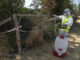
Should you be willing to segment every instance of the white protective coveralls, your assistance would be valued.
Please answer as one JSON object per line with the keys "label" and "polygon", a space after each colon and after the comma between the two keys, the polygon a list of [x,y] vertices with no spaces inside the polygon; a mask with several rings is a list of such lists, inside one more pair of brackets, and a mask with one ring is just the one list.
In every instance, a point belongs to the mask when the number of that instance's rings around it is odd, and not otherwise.
{"label": "white protective coveralls", "polygon": [[[64,10],[63,15],[57,16],[57,15],[54,15],[54,17],[55,17],[62,20],[63,21],[64,20],[65,21],[67,19],[69,20],[65,23],[61,25],[65,25],[71,27],[73,25],[73,19],[71,15],[70,9],[67,8],[67,9]],[[64,34],[67,36],[69,31],[68,32],[65,31],[65,33]],[[60,31],[60,32],[63,32],[63,31]],[[70,17],[69,16],[70,16]],[[69,18],[68,17],[69,17]],[[64,19],[63,18],[64,18]],[[70,29],[69,29],[70,30]]]}
{"label": "white protective coveralls", "polygon": [[[66,37],[63,39],[61,39],[58,35],[55,40],[55,44],[54,49],[56,50],[54,50],[57,54],[59,56],[63,56],[63,53],[64,55],[67,51],[68,45],[68,38]],[[65,23],[63,24],[68,26],[71,27],[73,23],[73,19],[70,13],[70,10],[69,9],[65,9],[64,11],[64,15],[58,16],[55,15],[54,17],[56,17],[62,20],[67,20],[65,19],[67,18],[69,20]],[[68,36],[68,32],[64,32],[67,34]],[[66,17],[71,16],[69,18]],[[64,19],[63,18],[64,16]]]}

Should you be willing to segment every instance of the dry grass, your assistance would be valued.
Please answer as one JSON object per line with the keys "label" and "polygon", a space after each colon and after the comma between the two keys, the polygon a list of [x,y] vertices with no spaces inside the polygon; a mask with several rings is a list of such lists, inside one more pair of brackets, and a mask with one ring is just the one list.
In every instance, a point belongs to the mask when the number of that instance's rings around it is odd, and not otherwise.
{"label": "dry grass", "polygon": [[43,30],[40,30],[38,26],[34,26],[32,29],[32,31],[37,31],[35,32],[30,32],[29,37],[28,37],[26,42],[28,46],[36,46],[40,44],[43,40]]}

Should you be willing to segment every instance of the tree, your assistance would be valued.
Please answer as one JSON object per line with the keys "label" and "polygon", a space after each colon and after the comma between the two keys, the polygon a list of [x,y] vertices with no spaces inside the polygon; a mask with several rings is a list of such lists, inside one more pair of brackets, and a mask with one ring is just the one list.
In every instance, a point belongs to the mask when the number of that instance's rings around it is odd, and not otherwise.
{"label": "tree", "polygon": [[32,7],[35,9],[36,12],[41,4],[41,0],[32,0],[32,4],[29,6]]}
{"label": "tree", "polygon": [[32,4],[30,5],[34,7],[35,11],[39,10],[39,7],[41,7],[40,11],[42,12],[40,13],[45,13],[49,15],[50,15],[55,5],[55,0],[33,0]]}
{"label": "tree", "polygon": [[55,0],[41,0],[42,2],[42,13],[46,13],[50,15],[51,13],[52,15],[52,12],[55,6]]}
{"label": "tree", "polygon": [[80,13],[80,4],[79,2],[78,9],[78,13]]}
{"label": "tree", "polygon": [[6,18],[10,16],[14,13],[17,13],[24,5],[25,0],[8,0],[2,1],[4,0],[0,0],[0,17],[2,18]]}
{"label": "tree", "polygon": [[69,8],[72,10],[73,8],[73,3],[72,5],[71,0],[55,0],[56,4],[55,8],[53,12],[54,13],[58,14],[62,14],[64,10],[64,9]]}
{"label": "tree", "polygon": [[18,12],[18,13],[27,14],[34,14],[34,10],[33,9],[29,9],[25,7],[22,7]]}

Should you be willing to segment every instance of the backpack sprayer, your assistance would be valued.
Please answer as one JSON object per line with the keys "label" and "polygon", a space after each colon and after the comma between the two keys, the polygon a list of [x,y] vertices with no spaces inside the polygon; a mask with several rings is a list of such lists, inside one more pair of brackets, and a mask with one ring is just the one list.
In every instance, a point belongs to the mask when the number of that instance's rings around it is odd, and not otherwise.
{"label": "backpack sprayer", "polygon": [[[54,51],[53,51],[53,54],[55,56],[64,58],[65,55],[66,55],[67,49],[68,48],[68,38],[65,36],[65,31],[61,31],[60,29],[66,29],[67,26],[66,25],[61,25],[59,26],[59,31],[58,31],[59,32],[58,35],[56,36],[56,39],[55,39]],[[56,21],[55,24],[56,24]],[[55,27],[56,27],[56,26]],[[55,28],[56,29],[56,28]],[[56,30],[55,30],[56,31]]]}

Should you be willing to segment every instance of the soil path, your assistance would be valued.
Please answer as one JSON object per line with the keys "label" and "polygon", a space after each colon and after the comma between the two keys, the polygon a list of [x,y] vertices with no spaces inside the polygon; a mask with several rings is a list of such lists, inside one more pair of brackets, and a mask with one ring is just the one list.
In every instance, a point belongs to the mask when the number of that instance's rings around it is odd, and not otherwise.
{"label": "soil path", "polygon": [[53,52],[54,42],[51,46],[50,44],[46,42],[42,45],[37,48],[33,48],[27,51],[23,54],[23,60],[80,60],[80,26],[78,26],[80,24],[80,20],[78,18],[77,23],[78,21],[77,26],[75,26],[71,31],[69,34],[69,40],[68,38],[69,42],[69,46],[67,54],[65,57],[66,58],[61,59],[63,58],[61,58],[53,56]]}

